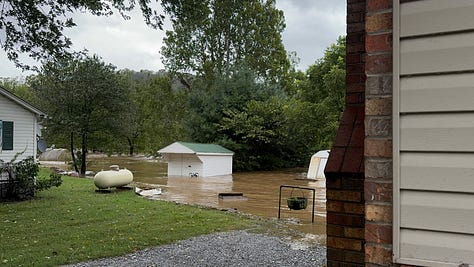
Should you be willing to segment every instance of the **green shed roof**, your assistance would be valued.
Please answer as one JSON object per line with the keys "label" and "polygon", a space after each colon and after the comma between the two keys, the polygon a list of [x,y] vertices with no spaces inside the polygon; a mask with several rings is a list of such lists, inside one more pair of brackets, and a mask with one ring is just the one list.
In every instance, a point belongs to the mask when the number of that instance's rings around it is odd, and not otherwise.
{"label": "green shed roof", "polygon": [[196,152],[197,153],[233,153],[233,151],[227,149],[219,145],[213,144],[192,143],[185,142],[177,142],[180,144]]}

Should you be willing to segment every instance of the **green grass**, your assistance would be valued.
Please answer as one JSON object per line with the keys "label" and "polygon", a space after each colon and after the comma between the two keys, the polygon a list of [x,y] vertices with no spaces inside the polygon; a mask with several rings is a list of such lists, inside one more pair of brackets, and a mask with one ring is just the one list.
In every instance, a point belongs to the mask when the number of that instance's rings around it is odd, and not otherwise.
{"label": "green grass", "polygon": [[165,244],[191,237],[218,231],[251,228],[255,223],[249,219],[220,211],[204,209],[161,201],[155,201],[143,199],[130,190],[107,194],[96,193],[92,180],[79,178],[63,177],[63,184],[59,187],[38,193],[35,200],[13,203],[0,203],[0,266],[51,266],[125,254],[147,247]]}

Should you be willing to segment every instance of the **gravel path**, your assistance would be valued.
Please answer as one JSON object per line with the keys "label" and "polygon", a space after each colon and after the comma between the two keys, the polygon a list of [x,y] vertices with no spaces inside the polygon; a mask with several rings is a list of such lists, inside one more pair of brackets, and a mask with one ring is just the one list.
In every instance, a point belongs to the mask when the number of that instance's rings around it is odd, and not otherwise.
{"label": "gravel path", "polygon": [[184,266],[303,266],[324,266],[326,259],[326,252],[324,247],[312,245],[310,246],[303,246],[297,244],[293,244],[280,238],[263,234],[250,233],[246,231],[234,231],[232,232],[220,233],[201,236],[177,242],[177,243],[147,249],[123,256],[92,261],[66,266],[73,267],[110,266],[151,266],[169,267]]}

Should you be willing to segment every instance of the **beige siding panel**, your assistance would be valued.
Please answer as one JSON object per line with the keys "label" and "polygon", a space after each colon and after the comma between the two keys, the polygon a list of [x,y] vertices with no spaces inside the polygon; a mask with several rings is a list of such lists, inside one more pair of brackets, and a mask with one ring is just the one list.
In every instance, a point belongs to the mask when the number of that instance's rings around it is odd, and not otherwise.
{"label": "beige siding panel", "polygon": [[446,32],[474,29],[474,20],[472,19],[474,14],[474,1],[470,0],[435,0],[431,1],[420,1],[401,4],[400,35],[402,37],[421,35]]}
{"label": "beige siding panel", "polygon": [[439,36],[415,39],[402,40],[400,46],[400,74],[405,75],[445,72],[465,71],[474,70],[474,33],[463,33],[443,36]]}
{"label": "beige siding panel", "polygon": [[470,194],[414,191],[402,191],[400,199],[401,207],[401,212],[400,216],[401,222],[401,227],[418,229],[450,232],[474,234],[474,205],[474,195]]}
{"label": "beige siding panel", "polygon": [[402,152],[400,156],[401,174],[400,189],[407,189],[439,191],[461,192],[474,193],[474,154],[466,153],[418,153]]}
{"label": "beige siding panel", "polygon": [[401,229],[400,238],[400,250],[401,258],[406,258],[453,263],[457,266],[461,263],[465,263],[470,265],[474,264],[474,237],[470,235],[425,231],[417,230]]}
{"label": "beige siding panel", "polygon": [[437,76],[407,77],[400,79],[400,112],[423,112],[446,111],[474,111],[474,74],[470,73],[468,74],[461,74]]}
{"label": "beige siding panel", "polygon": [[439,151],[462,152],[474,152],[474,113],[449,113],[445,114],[422,114],[400,115],[400,147],[401,151]]}

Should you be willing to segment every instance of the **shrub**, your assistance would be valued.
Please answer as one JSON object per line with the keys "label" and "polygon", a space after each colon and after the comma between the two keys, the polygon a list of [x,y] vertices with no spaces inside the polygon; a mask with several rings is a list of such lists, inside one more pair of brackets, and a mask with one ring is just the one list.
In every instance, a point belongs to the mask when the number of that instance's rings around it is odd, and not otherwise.
{"label": "shrub", "polygon": [[31,157],[17,162],[12,161],[6,163],[0,160],[0,174],[6,173],[8,180],[0,188],[0,198],[21,200],[33,198],[36,191],[46,190],[53,186],[59,187],[62,183],[61,176],[56,174],[51,174],[49,178],[43,178],[37,179],[37,175],[39,170],[38,164],[34,162],[33,158]]}

